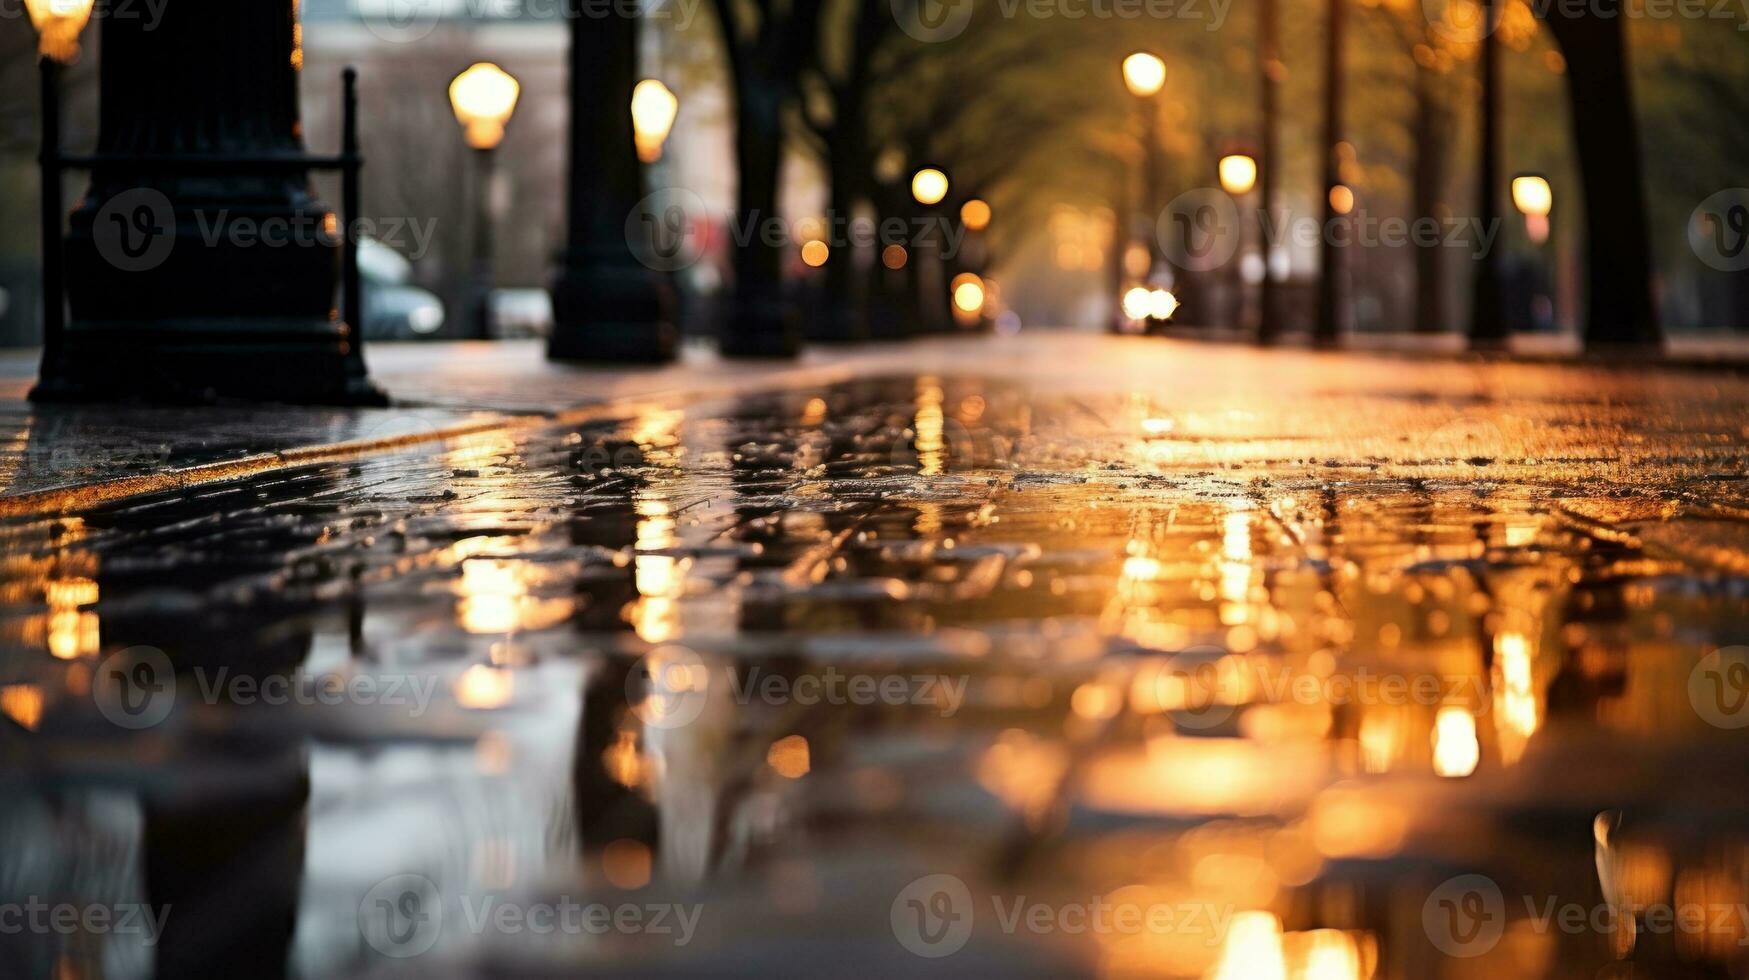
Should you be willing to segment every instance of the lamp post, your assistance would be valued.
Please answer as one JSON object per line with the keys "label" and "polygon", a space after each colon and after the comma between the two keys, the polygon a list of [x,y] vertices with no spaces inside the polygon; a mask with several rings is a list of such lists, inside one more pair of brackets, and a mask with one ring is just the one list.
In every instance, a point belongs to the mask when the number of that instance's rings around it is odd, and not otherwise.
{"label": "lamp post", "polygon": [[661,160],[664,146],[677,116],[679,104],[678,99],[664,83],[655,79],[644,79],[634,87],[631,103],[635,142],[639,160],[646,164],[654,164]]}
{"label": "lamp post", "polygon": [[[927,326],[932,329],[951,328],[954,317],[951,299],[951,289],[947,289],[945,259],[937,241],[927,250],[934,262],[916,265],[917,274],[916,279]],[[934,215],[938,206],[946,199],[951,187],[950,179],[943,170],[933,167],[924,167],[914,172],[911,182],[912,197],[926,215]],[[913,251],[922,252],[925,247],[920,240]],[[941,295],[950,295],[946,303],[939,301]]]}
{"label": "lamp post", "polygon": [[1327,20],[1325,38],[1324,132],[1320,150],[1323,155],[1321,185],[1326,192],[1322,236],[1316,319],[1313,326],[1313,344],[1319,346],[1333,346],[1338,340],[1341,327],[1341,280],[1344,251],[1337,243],[1334,228],[1347,212],[1338,208],[1342,198],[1337,192],[1342,180],[1338,146],[1342,142],[1345,69],[1343,58],[1347,0],[1327,0]]}
{"label": "lamp post", "polygon": [[519,98],[520,85],[515,78],[495,64],[483,62],[474,64],[456,76],[449,85],[449,97],[454,114],[462,126],[475,163],[475,208],[471,263],[470,314],[468,319],[476,339],[488,339],[492,336],[491,299],[493,284],[493,186],[495,175],[496,153]]}
{"label": "lamp post", "polygon": [[[596,16],[587,0],[565,0],[564,8],[571,27],[569,94],[570,126],[567,180],[567,236],[560,272],[551,286],[555,324],[548,346],[548,358],[564,360],[652,363],[672,360],[676,347],[672,294],[652,248],[654,216],[649,214],[631,106],[638,75],[639,17]],[[682,209],[674,207],[674,218],[685,219]]]}
{"label": "lamp post", "polygon": [[78,39],[89,19],[94,0],[26,0],[28,14],[39,35],[40,104],[42,133],[39,158],[41,191],[40,205],[43,319],[43,374],[47,374],[60,361],[65,323],[64,282],[64,256],[60,237],[64,209],[60,170],[60,77],[63,66],[77,57],[79,49]]}
{"label": "lamp post", "polygon": [[1127,89],[1135,99],[1142,118],[1143,174],[1142,209],[1147,216],[1150,232],[1146,235],[1150,257],[1149,280],[1165,260],[1158,235],[1152,232],[1152,222],[1158,215],[1160,205],[1161,152],[1158,127],[1159,107],[1155,101],[1164,84],[1166,73],[1165,61],[1152,53],[1137,52],[1126,57],[1122,64],[1122,74]]}
{"label": "lamp post", "polygon": [[[315,198],[307,176],[312,169],[341,170],[350,184],[362,162],[350,126],[339,157],[306,154],[297,91],[302,55],[296,5],[204,2],[166,5],[156,18],[101,17],[98,136],[93,154],[47,154],[57,168],[89,171],[90,184],[67,219],[63,264],[67,315],[58,341],[46,347],[41,379],[30,397],[40,401],[198,401],[221,397],[312,404],[385,404],[386,397],[370,383],[362,355],[359,318],[335,307],[336,287],[346,265],[346,306],[353,306],[350,222]],[[70,0],[50,0],[50,9],[65,14]]]}
{"label": "lamp post", "polygon": [[1555,250],[1552,240],[1552,190],[1546,177],[1538,174],[1519,174],[1512,179],[1510,187],[1513,204],[1524,217],[1527,235],[1533,245],[1537,247],[1539,257],[1537,283],[1537,289],[1547,288],[1551,323],[1555,320]]}
{"label": "lamp post", "polygon": [[[1238,261],[1230,262],[1229,275],[1232,298],[1232,327],[1241,328],[1247,325],[1245,289],[1242,265],[1244,252],[1243,245],[1247,233],[1241,201],[1256,187],[1258,175],[1257,160],[1248,153],[1237,152],[1221,157],[1217,169],[1221,187],[1234,201],[1240,219]],[[1268,231],[1264,228],[1261,237]]]}
{"label": "lamp post", "polygon": [[[1481,0],[1482,25],[1481,50],[1478,69],[1480,73],[1480,132],[1477,145],[1477,211],[1482,227],[1493,227],[1502,215],[1498,182],[1500,74],[1499,43],[1493,34],[1503,7],[1498,0]],[[1491,250],[1481,258],[1475,281],[1469,336],[1471,346],[1480,349],[1501,349],[1507,347],[1510,332],[1504,309],[1503,290],[1497,258]]]}
{"label": "lamp post", "polygon": [[1258,327],[1257,337],[1260,344],[1268,345],[1276,342],[1284,326],[1281,305],[1281,282],[1275,277],[1273,246],[1265,219],[1273,217],[1279,184],[1279,147],[1277,118],[1281,83],[1286,73],[1280,54],[1278,0],[1260,0],[1258,12],[1258,40],[1260,137],[1259,148],[1261,157],[1259,177],[1261,197],[1260,224],[1262,231],[1259,244],[1263,273],[1260,285]]}

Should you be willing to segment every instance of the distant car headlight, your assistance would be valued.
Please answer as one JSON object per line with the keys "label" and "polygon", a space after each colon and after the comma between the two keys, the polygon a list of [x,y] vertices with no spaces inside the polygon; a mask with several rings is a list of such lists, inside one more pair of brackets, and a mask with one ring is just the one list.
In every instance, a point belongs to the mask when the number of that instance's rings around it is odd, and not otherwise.
{"label": "distant car headlight", "polygon": [[438,303],[427,301],[414,306],[407,314],[408,329],[417,334],[429,334],[438,331],[444,325],[445,315],[442,306]]}

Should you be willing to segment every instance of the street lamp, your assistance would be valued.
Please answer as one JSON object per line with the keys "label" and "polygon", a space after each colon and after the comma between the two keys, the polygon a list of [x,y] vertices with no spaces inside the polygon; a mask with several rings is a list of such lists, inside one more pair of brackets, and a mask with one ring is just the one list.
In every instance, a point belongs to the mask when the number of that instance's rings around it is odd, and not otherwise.
{"label": "street lamp", "polygon": [[662,82],[655,79],[645,79],[637,84],[633,91],[631,106],[636,146],[639,159],[645,163],[655,163],[661,159],[665,142],[670,133],[678,111],[678,97]]}
{"label": "street lamp", "polygon": [[1166,68],[1163,60],[1157,56],[1146,52],[1138,52],[1130,55],[1124,60],[1122,67],[1125,83],[1131,93],[1140,99],[1155,96],[1164,86]]}
{"label": "street lamp", "polygon": [[1511,183],[1511,193],[1514,205],[1526,217],[1527,231],[1535,244],[1542,244],[1549,236],[1549,217],[1552,210],[1552,191],[1547,179],[1539,175],[1527,174],[1514,177]]}
{"label": "street lamp", "polygon": [[[1144,173],[1142,207],[1150,222],[1157,217],[1161,202],[1159,184],[1162,167],[1158,126],[1159,108],[1153,101],[1163,89],[1167,68],[1161,58],[1149,52],[1136,52],[1125,58],[1122,64],[1122,75],[1126,87],[1135,99],[1142,118],[1141,135]],[[1149,244],[1149,278],[1162,263],[1164,256],[1158,234],[1146,235]]]}
{"label": "street lamp", "polygon": [[40,174],[40,231],[42,250],[43,332],[43,376],[47,376],[52,365],[59,364],[65,326],[64,252],[62,246],[63,203],[60,170],[60,71],[79,54],[79,37],[90,18],[94,0],[25,0],[29,16],[38,33],[41,119]]}
{"label": "street lamp", "polygon": [[39,36],[38,50],[42,58],[64,65],[74,60],[79,52],[79,38],[89,19],[94,5],[93,0],[24,0],[28,15]]}
{"label": "street lamp", "polygon": [[1218,165],[1219,178],[1223,188],[1230,196],[1239,197],[1249,193],[1256,184],[1258,173],[1257,161],[1252,157],[1239,152],[1222,157]]}
{"label": "street lamp", "polygon": [[1512,179],[1510,187],[1513,204],[1524,216],[1527,234],[1533,245],[1538,246],[1539,258],[1539,289],[1546,285],[1549,291],[1549,319],[1554,320],[1554,280],[1557,263],[1554,259],[1552,244],[1547,249],[1548,255],[1543,255],[1543,246],[1551,241],[1552,233],[1551,215],[1553,202],[1551,186],[1545,177],[1537,174],[1520,174]]}
{"label": "street lamp", "polygon": [[919,203],[927,207],[939,204],[947,195],[949,188],[949,179],[945,173],[936,168],[924,168],[914,174],[911,186],[914,199]]}
{"label": "street lamp", "polygon": [[472,263],[471,321],[477,338],[486,339],[492,336],[490,301],[493,282],[492,263],[492,219],[491,194],[495,165],[495,153],[519,98],[520,86],[516,79],[495,64],[484,62],[474,64],[455,77],[448,90],[454,115],[464,128],[467,143],[473,148],[476,166],[475,217]]}
{"label": "street lamp", "polygon": [[967,201],[962,207],[960,212],[962,222],[969,231],[980,232],[987,228],[992,218],[992,210],[989,204],[981,199],[975,198]]}
{"label": "street lamp", "polygon": [[[1236,204],[1256,187],[1258,176],[1258,165],[1254,156],[1241,152],[1234,152],[1221,157],[1217,166],[1220,185]],[[1228,285],[1232,298],[1230,310],[1230,325],[1241,329],[1247,324],[1245,287],[1241,261],[1229,264]],[[1239,208],[1241,246],[1248,233],[1243,208]],[[1267,229],[1261,237],[1267,240]]]}

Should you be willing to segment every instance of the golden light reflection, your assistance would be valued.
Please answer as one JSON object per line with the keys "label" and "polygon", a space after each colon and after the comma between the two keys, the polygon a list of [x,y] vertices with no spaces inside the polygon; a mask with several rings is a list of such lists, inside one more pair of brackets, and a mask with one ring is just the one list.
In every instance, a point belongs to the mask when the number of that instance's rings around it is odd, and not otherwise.
{"label": "golden light reflection", "polygon": [[649,772],[649,762],[638,747],[636,732],[622,728],[615,743],[603,751],[602,761],[605,770],[612,779],[627,787],[635,788],[644,784]]}
{"label": "golden light reflection", "polygon": [[40,723],[44,702],[42,691],[38,686],[31,684],[16,684],[0,687],[0,712],[25,729],[34,731]]}
{"label": "golden light reflection", "polygon": [[1264,743],[1221,737],[1167,738],[1152,740],[1145,751],[1112,752],[1089,763],[1080,788],[1089,805],[1114,812],[1135,813],[1264,815],[1295,805],[1310,797],[1328,776],[1328,758],[1320,744]]}
{"label": "golden light reflection", "polygon": [[1308,815],[1313,843],[1324,856],[1331,858],[1382,857],[1397,852],[1408,831],[1408,818],[1397,805],[1389,801],[1372,799],[1360,791],[1336,786],[1320,795]]}
{"label": "golden light reflection", "polygon": [[977,779],[984,788],[1016,811],[1028,815],[1036,815],[1050,804],[1068,764],[1068,753],[1061,743],[1042,739],[1021,729],[1010,729],[1003,732],[980,759],[977,768]]}
{"label": "golden light reflection", "polygon": [[1235,914],[1230,921],[1219,961],[1212,975],[1215,980],[1287,980],[1287,969],[1280,921],[1274,914],[1261,911],[1248,911]]}
{"label": "golden light reflection", "polygon": [[636,554],[634,558],[634,578],[639,597],[632,611],[632,626],[640,638],[651,643],[663,643],[679,635],[678,605],[677,598],[684,585],[683,561],[671,555],[647,553],[670,548],[676,543],[675,522],[665,501],[643,498],[634,505],[639,518],[636,533]]}
{"label": "golden light reflection", "polygon": [[1251,619],[1250,596],[1254,571],[1251,531],[1251,518],[1249,501],[1236,502],[1234,509],[1224,515],[1218,589],[1220,598],[1219,616],[1223,625],[1238,626],[1246,623]]}
{"label": "golden light reflection", "polygon": [[939,475],[944,472],[946,459],[944,392],[939,382],[930,376],[918,379],[916,390],[916,409],[913,424],[915,436],[914,443],[918,457],[919,473],[924,476]]}
{"label": "golden light reflection", "polygon": [[509,670],[477,663],[463,671],[452,684],[452,691],[457,701],[462,707],[474,710],[492,710],[509,704],[514,695],[514,674]]}
{"label": "golden light reflection", "polygon": [[1286,933],[1284,943],[1295,980],[1365,980],[1372,975],[1376,966],[1376,939],[1370,935],[1359,936],[1339,929],[1315,929],[1307,931]]}
{"label": "golden light reflection", "polygon": [[603,875],[616,887],[625,890],[634,890],[644,887],[650,882],[653,871],[653,855],[649,846],[641,841],[627,838],[613,840],[603,849],[601,863]]}
{"label": "golden light reflection", "polygon": [[1526,632],[1502,631],[1494,639],[1495,655],[1492,672],[1493,704],[1496,731],[1499,737],[1501,759],[1507,764],[1515,763],[1522,755],[1530,738],[1540,725],[1540,710],[1534,684],[1532,640]]}
{"label": "golden light reflection", "polygon": [[1452,778],[1468,776],[1475,771],[1481,757],[1474,716],[1462,706],[1448,705],[1438,709],[1433,736],[1434,762],[1435,773],[1443,777]]}
{"label": "golden light reflection", "polygon": [[48,608],[46,615],[46,640],[49,651],[55,658],[68,660],[97,654],[101,646],[98,614],[80,608],[97,603],[99,596],[98,584],[93,579],[77,576],[53,579],[44,584],[44,601]]}
{"label": "golden light reflection", "polygon": [[1363,772],[1370,774],[1380,774],[1389,771],[1400,757],[1402,746],[1402,725],[1398,711],[1390,707],[1379,707],[1368,711],[1363,718],[1359,730],[1359,746]]}

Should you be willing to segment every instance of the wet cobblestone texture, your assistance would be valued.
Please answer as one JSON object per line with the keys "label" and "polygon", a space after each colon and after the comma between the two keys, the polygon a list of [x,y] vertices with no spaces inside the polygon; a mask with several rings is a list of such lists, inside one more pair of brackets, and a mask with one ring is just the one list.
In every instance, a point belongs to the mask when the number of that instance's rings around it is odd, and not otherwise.
{"label": "wet cobblestone texture", "polygon": [[[953,349],[922,370],[847,370],[845,380],[789,379],[740,392],[610,403],[590,412],[12,516],[2,527],[0,899],[18,923],[3,954],[25,975],[579,975],[1081,975],[1245,978],[1743,976],[1749,951],[1749,647],[1744,446],[1749,384],[1730,375],[1589,370],[1062,340]],[[60,930],[54,907],[86,917]]]}

